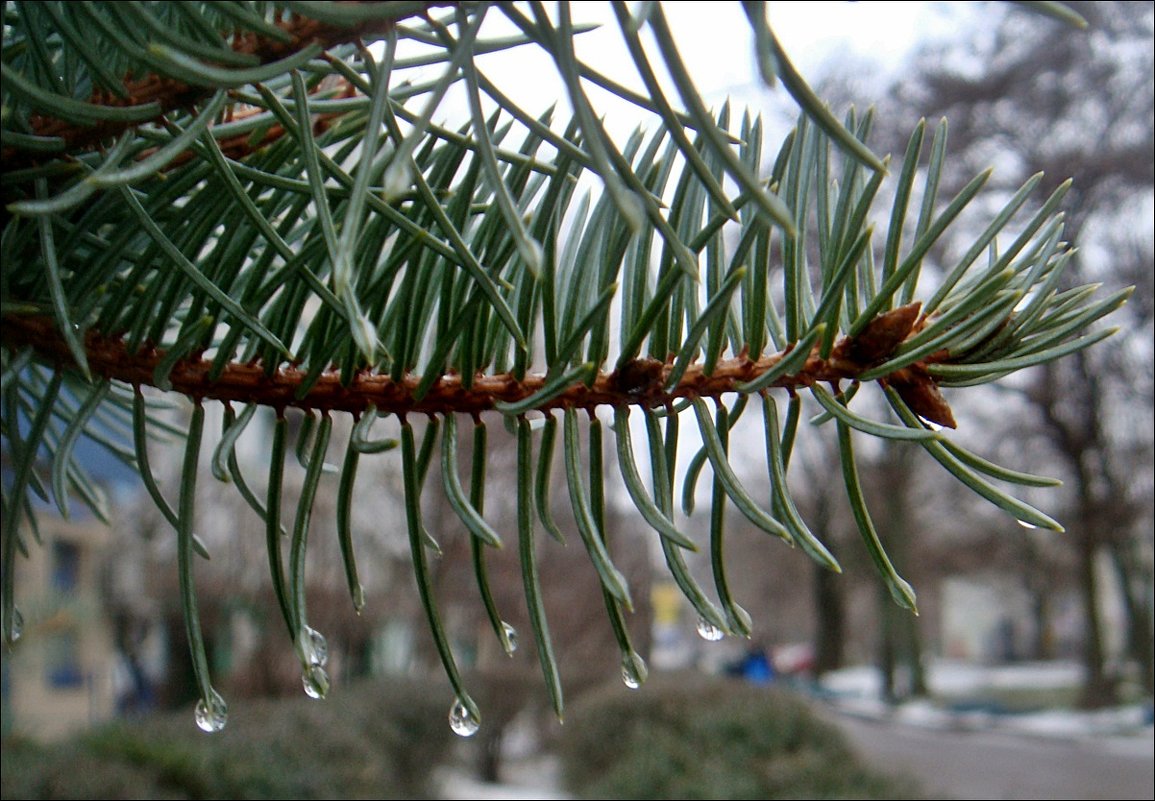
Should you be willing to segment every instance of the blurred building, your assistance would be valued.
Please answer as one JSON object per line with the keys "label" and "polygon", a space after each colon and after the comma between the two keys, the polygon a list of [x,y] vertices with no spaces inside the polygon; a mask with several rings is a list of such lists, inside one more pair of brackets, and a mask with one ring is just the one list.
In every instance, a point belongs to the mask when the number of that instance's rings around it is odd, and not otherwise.
{"label": "blurred building", "polygon": [[[101,600],[102,565],[110,537],[107,527],[90,517],[70,522],[51,514],[39,517],[40,544],[29,542],[27,560],[21,554],[16,597],[23,620],[21,640],[3,650],[2,674],[3,734],[15,734],[50,741],[114,716],[115,707],[115,668],[117,661],[111,622]],[[33,535],[26,526],[21,532],[26,541]]]}

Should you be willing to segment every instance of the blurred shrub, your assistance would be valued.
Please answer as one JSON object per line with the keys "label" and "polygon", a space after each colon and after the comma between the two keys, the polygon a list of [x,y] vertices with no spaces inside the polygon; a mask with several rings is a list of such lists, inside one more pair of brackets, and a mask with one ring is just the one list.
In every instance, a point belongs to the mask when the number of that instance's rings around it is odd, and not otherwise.
{"label": "blurred shrub", "polygon": [[689,674],[653,676],[640,691],[629,691],[619,684],[590,692],[567,709],[565,730],[557,742],[567,789],[587,798],[634,798],[759,799],[782,798],[892,798],[916,797],[913,785],[874,774],[861,765],[837,729],[815,717],[802,701],[785,693],[731,679]]}
{"label": "blurred shrub", "polygon": [[446,718],[451,695],[443,683],[392,679],[336,688],[328,699],[245,700],[231,711],[228,727],[219,734],[207,735],[196,729],[191,710],[118,722],[103,726],[64,744],[46,747],[13,738],[3,743],[2,797],[7,798],[140,798],[161,799],[401,798],[428,797],[433,769],[450,755],[452,736]]}

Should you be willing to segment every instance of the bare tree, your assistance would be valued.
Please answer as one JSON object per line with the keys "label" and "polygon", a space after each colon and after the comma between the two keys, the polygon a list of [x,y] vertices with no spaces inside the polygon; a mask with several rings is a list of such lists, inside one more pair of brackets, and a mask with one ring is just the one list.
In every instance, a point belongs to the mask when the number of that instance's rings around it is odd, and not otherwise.
{"label": "bare tree", "polygon": [[[928,117],[950,117],[950,150],[961,155],[954,165],[954,181],[965,180],[965,170],[996,160],[1005,165],[997,177],[1010,188],[1038,171],[1053,189],[1070,174],[1077,203],[1066,218],[1065,236],[1073,240],[1093,230],[1101,247],[1076,255],[1060,290],[1110,278],[1135,283],[1136,293],[1121,322],[1121,336],[1108,348],[1038,368],[1019,390],[1027,402],[1029,420],[1014,425],[1042,433],[1061,474],[1071,485],[1068,542],[1077,555],[1077,575],[1083,601],[1085,682],[1083,702],[1094,707],[1114,699],[1113,676],[1107,672],[1097,564],[1107,556],[1118,578],[1127,620],[1127,652],[1138,667],[1148,693],[1152,692],[1151,539],[1152,504],[1151,201],[1155,180],[1153,128],[1152,49],[1153,6],[1149,3],[1074,3],[1091,24],[1090,35],[1070,37],[1056,25],[1025,25],[1012,14],[982,27],[995,33],[988,41],[973,44],[968,70],[955,68],[960,59],[944,59],[942,50],[927,50],[916,63],[919,79],[896,86],[890,102],[911,106]],[[1046,602],[1036,593],[1042,611]]]}

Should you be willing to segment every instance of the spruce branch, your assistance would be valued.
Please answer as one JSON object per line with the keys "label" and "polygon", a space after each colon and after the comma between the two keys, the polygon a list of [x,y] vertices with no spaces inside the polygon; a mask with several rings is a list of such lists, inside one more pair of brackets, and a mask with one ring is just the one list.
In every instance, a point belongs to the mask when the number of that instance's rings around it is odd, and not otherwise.
{"label": "spruce branch", "polygon": [[[887,167],[867,142],[874,113],[834,118],[788,61],[760,3],[745,4],[760,69],[795,97],[803,114],[776,154],[764,151],[762,120],[707,108],[679,55],[676,37],[659,4],[612,8],[646,92],[633,91],[577,57],[570,8],[467,1],[436,17],[437,2],[217,4],[18,4],[5,5],[0,323],[3,327],[0,436],[10,473],[3,486],[3,627],[9,642],[19,635],[14,563],[36,521],[30,498],[42,496],[67,511],[73,495],[99,512],[103,500],[73,448],[84,433],[141,471],[147,490],[179,534],[181,592],[201,696],[198,722],[213,731],[224,725],[225,706],[208,677],[193,582],[195,476],[207,402],[223,403],[226,424],[211,464],[265,523],[271,582],[311,696],[325,695],[324,638],[307,625],[305,567],[311,517],[336,412],[353,416],[335,508],[346,581],[357,609],[365,602],[355,562],[355,479],[363,456],[393,450],[398,442],[369,436],[378,416],[397,417],[410,550],[422,608],[453,690],[452,726],[471,734],[481,721],[443,625],[425,549],[437,548],[423,522],[422,494],[435,453],[450,504],[471,532],[474,572],[492,629],[505,651],[512,645],[490,587],[483,551],[505,539],[485,516],[485,413],[501,414],[517,436],[517,538],[526,606],[554,710],[561,717],[563,700],[535,555],[535,519],[560,540],[549,496],[558,432],[574,520],[599,579],[627,684],[638,685],[647,671],[625,627],[631,591],[610,558],[603,439],[612,435],[630,498],[658,536],[669,572],[711,638],[752,630],[726,576],[724,508],[730,502],[759,529],[799,545],[820,565],[838,571],[836,556],[810,531],[790,496],[787,476],[805,389],[835,425],[848,499],[868,551],[896,602],[913,610],[915,596],[881,547],[860,481],[851,431],[920,446],[973,492],[1030,525],[1059,525],[987,479],[1040,487],[1049,480],[993,465],[936,429],[957,424],[941,388],[981,384],[1088,347],[1111,334],[1092,326],[1126,301],[1130,290],[1058,289],[1072,252],[1063,238],[1064,183],[1036,208],[1029,206],[1040,177],[1026,181],[976,236],[961,220],[988,181],[983,171],[949,199],[938,198],[948,128],[941,122],[924,160],[925,122],[914,125],[889,211],[876,208]],[[555,124],[553,110],[533,114],[487,76],[480,54],[525,47],[546,54],[575,118]],[[140,389],[147,385],[190,399],[194,407],[175,511],[151,475],[147,446],[160,430]],[[681,475],[682,509],[691,515],[700,472],[712,469],[709,556],[718,603],[696,582],[682,553],[698,548],[690,528],[673,520],[681,419],[694,417],[703,443]],[[771,500],[755,498],[731,464],[730,435],[753,395],[761,395]],[[235,446],[258,406],[275,412],[264,501],[244,481]],[[283,485],[289,407],[308,413],[296,446],[307,484],[293,522],[288,568],[281,554]],[[617,139],[598,115],[590,83],[632,104],[656,129]],[[468,497],[457,471],[457,413],[475,418],[473,465]],[[469,97],[468,121],[457,131],[436,122],[449,87],[461,80]],[[851,405],[861,385],[879,384],[894,416],[876,420]],[[630,406],[641,406],[648,454],[636,450],[628,433]],[[489,14],[513,24],[516,36],[484,38]],[[966,238],[961,258],[937,263],[946,236]],[[656,79],[655,61],[673,77],[679,110]],[[788,421],[780,426],[774,389],[790,394]],[[419,449],[410,417],[431,418]],[[528,413],[546,416],[537,449]],[[614,407],[615,429],[604,430],[598,407]],[[435,78],[406,79],[428,65]],[[887,233],[876,256],[875,226]]]}
{"label": "spruce branch", "polygon": [[[157,71],[137,77],[126,76],[111,86],[94,86],[91,95],[82,103],[102,109],[98,114],[110,116],[117,110],[150,112],[132,115],[132,119],[106,119],[87,124],[76,124],[75,115],[55,114],[50,104],[13,67],[5,70],[5,88],[30,103],[37,111],[28,117],[29,133],[33,137],[55,140],[51,150],[74,155],[97,148],[133,127],[150,122],[157,123],[174,110],[194,107],[211,95],[215,88],[211,83],[182,81],[175,65],[153,57],[148,65]],[[338,45],[376,37],[391,30],[407,17],[422,14],[428,9],[451,4],[448,0],[431,0],[420,3],[402,3],[401,13],[388,13],[387,8],[354,21],[327,21],[294,14],[272,20],[264,31],[239,30],[220,44],[248,64],[268,67],[314,47],[319,53]],[[6,170],[22,169],[40,163],[44,157],[17,146],[6,146],[1,151]],[[97,32],[109,33],[114,21],[105,19],[96,8],[88,12]],[[358,2],[366,7],[398,4]],[[214,58],[218,63],[224,60],[221,54]],[[108,11],[118,13],[113,5]]]}
{"label": "spruce branch", "polygon": [[[306,383],[307,371],[288,365],[270,370],[258,363],[230,363],[215,371],[211,359],[195,357],[170,360],[164,349],[146,348],[131,353],[123,341],[89,332],[83,345],[90,373],[133,386],[156,386],[157,369],[165,365],[164,389],[195,399],[256,404],[276,409],[291,407],[309,411],[361,413],[372,407],[378,414],[478,414],[532,399],[549,382],[546,375],[526,375],[519,379],[511,373],[479,375],[467,383],[457,374],[435,378],[419,399],[416,390],[425,382],[421,376],[407,376],[398,382],[387,375],[361,372],[346,381],[338,369],[326,370]],[[688,365],[674,385],[667,384],[675,365],[650,358],[635,359],[611,372],[600,372],[569,384],[543,402],[519,409],[518,413],[568,408],[593,410],[600,406],[663,408],[685,398],[715,398],[732,393],[774,371],[791,356],[791,349],[754,360],[744,356],[721,360],[709,371],[701,364]],[[816,384],[853,380],[884,359],[905,339],[920,311],[918,302],[883,314],[857,337],[843,337],[829,358],[821,358],[816,344],[797,368],[759,386],[796,390]],[[949,354],[943,352],[875,378],[882,385],[895,387],[924,419],[955,428],[949,407],[925,367],[930,364],[952,364]],[[28,347],[63,370],[72,367],[72,351],[50,317],[6,315],[3,319],[7,347]]]}

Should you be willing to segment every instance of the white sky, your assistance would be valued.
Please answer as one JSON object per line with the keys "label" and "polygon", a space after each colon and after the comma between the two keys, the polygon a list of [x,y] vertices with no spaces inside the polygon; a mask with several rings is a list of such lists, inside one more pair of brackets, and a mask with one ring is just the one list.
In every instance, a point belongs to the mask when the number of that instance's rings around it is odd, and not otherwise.
{"label": "white sky", "polygon": [[[941,4],[921,2],[785,2],[777,0],[769,4],[769,20],[788,55],[804,75],[815,75],[828,60],[849,55],[876,62],[886,76],[894,73],[903,58],[920,38],[939,38],[952,32],[951,21],[960,10]],[[738,5],[726,3],[674,2],[665,6],[668,17],[680,36],[684,36],[683,57],[691,64],[704,92],[731,91],[756,80],[753,71],[752,44],[747,20]],[[699,47],[692,44],[698,36],[707,43]],[[728,58],[718,59],[714,54],[727,52]]]}
{"label": "white sky", "polygon": [[[975,16],[978,5],[922,2],[787,2],[776,0],[769,5],[769,18],[790,59],[813,82],[831,59],[850,59],[864,70],[875,64],[880,84],[894,76],[905,56],[921,41],[958,35],[962,19]],[[751,29],[738,2],[688,2],[664,2],[663,8],[673,30],[683,58],[701,95],[714,107],[729,97],[741,98],[741,105],[772,106],[790,103],[784,91],[765,88],[755,68]],[[525,109],[536,112],[559,100],[562,92],[553,63],[529,47],[516,49],[516,55],[497,54],[477,60],[484,72],[500,86],[506,88]],[[629,86],[641,88],[608,4],[600,2],[577,2],[573,4],[574,23],[601,23],[602,29],[579,35],[576,46],[579,57]],[[593,88],[588,91],[600,114],[607,114],[613,131],[619,114],[636,121],[636,115],[626,103]],[[482,35],[504,35],[515,31],[498,12],[492,11]],[[642,33],[656,68],[661,62],[648,30]],[[560,117],[568,118],[568,109],[559,102]],[[670,89],[671,100],[678,96]]]}

